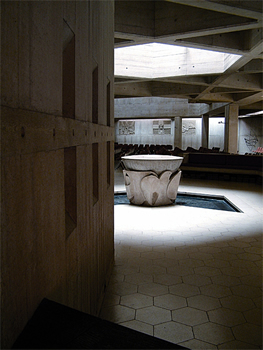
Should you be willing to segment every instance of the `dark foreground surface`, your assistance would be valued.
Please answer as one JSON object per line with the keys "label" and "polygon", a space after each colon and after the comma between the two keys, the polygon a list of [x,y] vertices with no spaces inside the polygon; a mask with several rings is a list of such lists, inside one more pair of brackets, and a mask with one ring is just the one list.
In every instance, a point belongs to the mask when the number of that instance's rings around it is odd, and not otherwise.
{"label": "dark foreground surface", "polygon": [[180,349],[182,350],[186,348],[130,329],[70,308],[46,299],[44,299],[13,346],[13,349]]}

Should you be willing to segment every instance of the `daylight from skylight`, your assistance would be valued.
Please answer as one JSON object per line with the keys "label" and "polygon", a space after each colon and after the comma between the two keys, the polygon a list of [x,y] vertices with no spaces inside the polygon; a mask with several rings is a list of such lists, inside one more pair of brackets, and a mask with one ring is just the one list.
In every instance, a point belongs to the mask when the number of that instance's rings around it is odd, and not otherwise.
{"label": "daylight from skylight", "polygon": [[155,78],[191,75],[205,74],[222,73],[241,57],[240,55],[226,53],[180,46],[156,43],[152,43],[146,44],[125,47],[115,48],[115,76],[139,77],[152,79]]}

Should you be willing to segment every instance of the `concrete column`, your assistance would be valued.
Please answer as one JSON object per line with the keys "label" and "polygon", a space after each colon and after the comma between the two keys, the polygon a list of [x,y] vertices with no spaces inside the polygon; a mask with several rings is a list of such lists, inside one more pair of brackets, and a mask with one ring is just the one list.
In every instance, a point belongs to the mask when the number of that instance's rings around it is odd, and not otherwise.
{"label": "concrete column", "polygon": [[209,140],[209,116],[207,115],[203,115],[202,118],[202,147],[207,148],[208,148]]}
{"label": "concrete column", "polygon": [[224,150],[228,152],[236,154],[238,151],[238,117],[239,109],[238,105],[234,104],[232,104],[225,107],[225,131]]}
{"label": "concrete column", "polygon": [[180,117],[175,117],[174,120],[174,147],[177,147],[182,148],[182,118]]}

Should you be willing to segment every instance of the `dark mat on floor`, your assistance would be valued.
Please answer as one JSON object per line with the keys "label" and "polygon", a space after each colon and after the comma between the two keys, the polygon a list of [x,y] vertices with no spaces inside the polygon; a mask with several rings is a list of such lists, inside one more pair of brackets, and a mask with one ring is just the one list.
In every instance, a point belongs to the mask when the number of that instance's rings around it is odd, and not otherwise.
{"label": "dark mat on floor", "polygon": [[70,308],[46,299],[44,299],[41,303],[21,334],[16,341],[12,348],[15,349],[180,349],[182,350],[186,348],[130,329]]}
{"label": "dark mat on floor", "polygon": [[[181,194],[178,193],[177,196],[174,206],[176,205],[180,205],[207,209],[211,209],[227,211],[240,212],[240,211],[224,198],[222,197],[212,197],[195,195]],[[115,205],[124,204],[130,204],[130,203],[125,192],[120,194],[115,194],[114,199],[114,203]]]}

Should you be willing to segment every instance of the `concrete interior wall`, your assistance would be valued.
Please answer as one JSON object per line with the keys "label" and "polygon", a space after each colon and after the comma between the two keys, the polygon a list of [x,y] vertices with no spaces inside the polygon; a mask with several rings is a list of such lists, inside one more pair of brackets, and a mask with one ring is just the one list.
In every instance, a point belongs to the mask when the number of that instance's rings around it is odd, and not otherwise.
{"label": "concrete interior wall", "polygon": [[263,147],[263,135],[262,120],[262,116],[253,116],[255,117],[244,118],[240,118],[239,121],[239,153],[242,154],[248,153],[252,153],[259,147]]}
{"label": "concrete interior wall", "polygon": [[114,170],[113,71],[114,1],[76,1],[64,2],[28,1],[18,2],[2,1],[1,47],[2,96],[1,115],[2,132],[1,147],[1,201],[2,205],[1,230],[1,322],[2,348],[9,349],[41,301],[45,297],[77,309],[96,315],[99,309],[114,257],[113,202]]}
{"label": "concrete interior wall", "polygon": [[[169,145],[173,146],[174,140],[174,120],[170,119],[159,119],[141,119],[131,120],[133,119],[125,120],[120,120],[115,123],[115,141],[120,144],[140,144]],[[132,130],[127,130],[123,131],[122,128],[132,122],[131,126]],[[165,132],[170,132],[166,135]],[[163,127],[161,126],[166,125]]]}
{"label": "concrete interior wall", "polygon": [[225,123],[225,118],[211,117],[209,119],[209,142],[208,146],[211,150],[214,147],[219,147],[221,152],[222,151],[224,150],[224,143]]}

